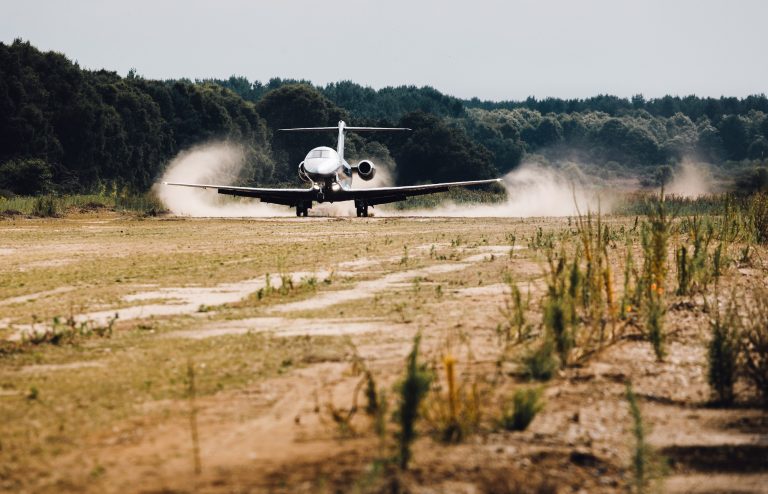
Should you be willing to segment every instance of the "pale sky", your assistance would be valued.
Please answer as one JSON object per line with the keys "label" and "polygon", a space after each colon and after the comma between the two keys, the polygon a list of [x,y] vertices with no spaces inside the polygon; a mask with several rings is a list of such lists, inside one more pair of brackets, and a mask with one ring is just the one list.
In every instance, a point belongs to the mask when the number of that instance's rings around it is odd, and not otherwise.
{"label": "pale sky", "polygon": [[465,98],[517,100],[530,96],[585,97],[606,93],[626,97],[639,93],[651,98],[668,94],[710,96],[742,96],[768,92],[768,0],[472,0],[459,2],[424,0],[258,0],[123,0],[0,0],[0,41],[8,43],[19,36],[41,49],[62,52],[85,68],[114,70],[124,76],[132,66],[145,78],[226,78],[233,74],[264,81],[272,77],[309,79],[316,84],[347,80],[378,88],[391,85],[430,85],[447,94]]}

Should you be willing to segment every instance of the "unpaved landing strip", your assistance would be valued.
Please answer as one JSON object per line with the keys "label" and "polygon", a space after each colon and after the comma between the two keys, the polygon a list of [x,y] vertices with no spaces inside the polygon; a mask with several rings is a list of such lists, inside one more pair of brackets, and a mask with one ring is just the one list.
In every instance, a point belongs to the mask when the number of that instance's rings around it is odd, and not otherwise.
{"label": "unpaved landing strip", "polygon": [[[674,461],[664,483],[670,492],[767,492],[768,417],[757,408],[718,409],[707,406],[705,351],[707,315],[695,308],[669,311],[670,347],[666,362],[657,364],[649,344],[635,334],[614,344],[582,365],[566,369],[545,385],[546,406],[525,432],[507,432],[495,425],[503,399],[525,383],[515,372],[496,372],[501,347],[495,330],[503,321],[510,280],[530,296],[529,319],[538,332],[546,257],[531,241],[539,228],[568,239],[570,228],[566,219],[325,218],[244,220],[146,219],[102,213],[47,220],[24,219],[0,220],[0,337],[10,341],[0,354],[0,492],[365,492],[392,485],[375,466],[391,455],[396,427],[390,423],[383,444],[361,409],[346,425],[333,418],[348,411],[360,379],[356,362],[363,362],[389,397],[390,416],[398,401],[395,389],[416,332],[423,332],[422,355],[440,371],[445,353],[456,356],[460,382],[481,386],[481,427],[459,444],[445,444],[432,434],[430,421],[421,421],[411,469],[396,480],[405,491],[420,492],[625,492],[631,482],[632,424],[624,395],[626,381],[633,381],[654,448]],[[67,341],[20,345],[29,334],[68,330],[66,319],[92,332]],[[201,472],[195,473],[192,422],[197,432]],[[633,219],[611,218],[608,223],[616,227]],[[194,371],[194,400],[191,395],[189,365]],[[111,335],[93,332],[112,324]],[[764,265],[748,276],[766,276]],[[748,275],[733,269],[734,278]]]}

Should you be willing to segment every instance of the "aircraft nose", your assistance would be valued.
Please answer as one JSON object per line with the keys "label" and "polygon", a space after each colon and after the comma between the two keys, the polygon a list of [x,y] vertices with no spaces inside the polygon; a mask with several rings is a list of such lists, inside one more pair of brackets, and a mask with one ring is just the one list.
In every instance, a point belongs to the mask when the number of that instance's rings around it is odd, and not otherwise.
{"label": "aircraft nose", "polygon": [[305,161],[305,169],[307,173],[321,175],[328,175],[335,172],[338,165],[336,161],[332,159],[316,159],[314,160],[309,160]]}

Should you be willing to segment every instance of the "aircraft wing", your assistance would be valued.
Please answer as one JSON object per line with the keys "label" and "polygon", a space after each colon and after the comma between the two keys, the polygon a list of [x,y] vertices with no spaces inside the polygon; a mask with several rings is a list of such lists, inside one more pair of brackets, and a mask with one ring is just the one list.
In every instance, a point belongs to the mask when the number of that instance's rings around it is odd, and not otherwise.
{"label": "aircraft wing", "polygon": [[340,191],[334,194],[334,200],[359,200],[364,201],[369,205],[374,205],[383,204],[405,200],[408,197],[447,191],[451,188],[496,183],[501,183],[503,179],[491,179],[487,180],[481,180],[443,183],[410,186],[390,187],[383,187],[364,189],[356,189],[345,191]]}
{"label": "aircraft wing", "polygon": [[281,189],[271,188],[258,188],[199,184],[175,183],[163,182],[167,185],[206,189],[215,189],[220,194],[257,198],[264,202],[295,207],[298,203],[315,200],[316,194],[314,190],[310,188],[306,189],[295,189],[285,188]]}
{"label": "aircraft wing", "polygon": [[[368,205],[372,206],[405,200],[408,197],[447,191],[452,188],[496,183],[500,183],[503,179],[490,179],[488,180],[481,180],[394,187],[383,187],[364,189],[341,190],[326,194],[324,198],[325,202],[333,202],[351,200],[363,201]],[[257,198],[264,202],[295,207],[299,204],[318,200],[318,191],[311,188],[305,189],[293,189],[257,188],[201,184],[175,183],[163,182],[167,185],[206,189],[215,189],[220,194]]]}

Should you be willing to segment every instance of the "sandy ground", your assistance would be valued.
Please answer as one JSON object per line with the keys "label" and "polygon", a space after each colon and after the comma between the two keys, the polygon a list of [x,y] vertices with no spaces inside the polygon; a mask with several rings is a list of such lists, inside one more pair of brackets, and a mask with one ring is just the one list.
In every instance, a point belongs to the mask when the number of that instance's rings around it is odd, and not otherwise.
{"label": "sandy ground", "polygon": [[[625,391],[630,380],[638,397],[656,459],[667,465],[657,487],[669,492],[768,492],[768,415],[749,400],[727,409],[710,406],[706,374],[707,315],[696,304],[689,310],[671,310],[668,316],[669,355],[663,364],[656,361],[649,343],[633,330],[583,363],[565,369],[544,386],[545,407],[525,432],[508,432],[495,425],[501,401],[526,382],[511,368],[498,372],[500,348],[496,332],[509,289],[503,278],[511,274],[522,289],[531,291],[531,313],[537,312],[543,291],[544,261],[538,252],[523,245],[538,227],[564,229],[566,220],[456,219],[269,220],[142,221],[108,218],[70,218],[66,230],[55,223],[28,220],[0,223],[0,252],[5,260],[0,288],[0,327],[6,340],[18,340],[24,332],[50,329],[48,320],[29,321],[29,314],[50,314],[45,307],[78,307],[73,319],[101,324],[116,312],[120,315],[112,339],[85,340],[71,347],[37,347],[33,354],[0,353],[0,409],[6,425],[0,432],[0,490],[10,492],[388,492],[395,487],[406,492],[626,492],[631,486],[634,442]],[[354,364],[356,354],[375,377],[380,390],[388,390],[391,413],[397,401],[395,388],[416,332],[423,333],[422,354],[440,370],[445,353],[456,355],[461,383],[480,382],[482,418],[478,429],[459,444],[444,444],[432,432],[434,424],[422,420],[410,470],[376,469],[393,454],[395,427],[391,422],[383,440],[372,431],[372,420],[359,410],[343,428],[332,415],[350,410],[361,379]],[[206,356],[225,344],[238,363],[217,388],[202,386],[193,401],[185,391],[185,351],[202,380],[211,369]],[[111,399],[131,403],[112,408],[87,402],[85,388],[75,382],[69,395],[50,399],[63,375],[87,383],[103,379],[106,394],[117,374],[138,373],[142,375]],[[167,378],[152,374],[151,350],[175,358],[169,385],[183,391],[140,393],[148,383]],[[294,292],[254,298],[266,285],[280,289],[280,273],[296,285]],[[191,423],[198,431],[201,472],[195,473]],[[731,277],[766,279],[764,267],[743,273],[733,268]],[[153,242],[125,245],[126,233],[155,237]],[[77,409],[94,420],[68,421],[62,414]],[[24,248],[29,234],[51,238],[29,250]],[[282,251],[298,253],[274,266]],[[86,268],[101,261],[103,276]],[[313,277],[319,287],[306,288],[302,281]],[[253,349],[253,338],[265,346],[265,354]],[[518,239],[514,250],[506,235],[512,231]],[[300,361],[288,354],[304,347]],[[261,231],[236,235],[244,228]],[[99,242],[88,240],[98,230]],[[270,356],[281,361],[273,369]]]}

